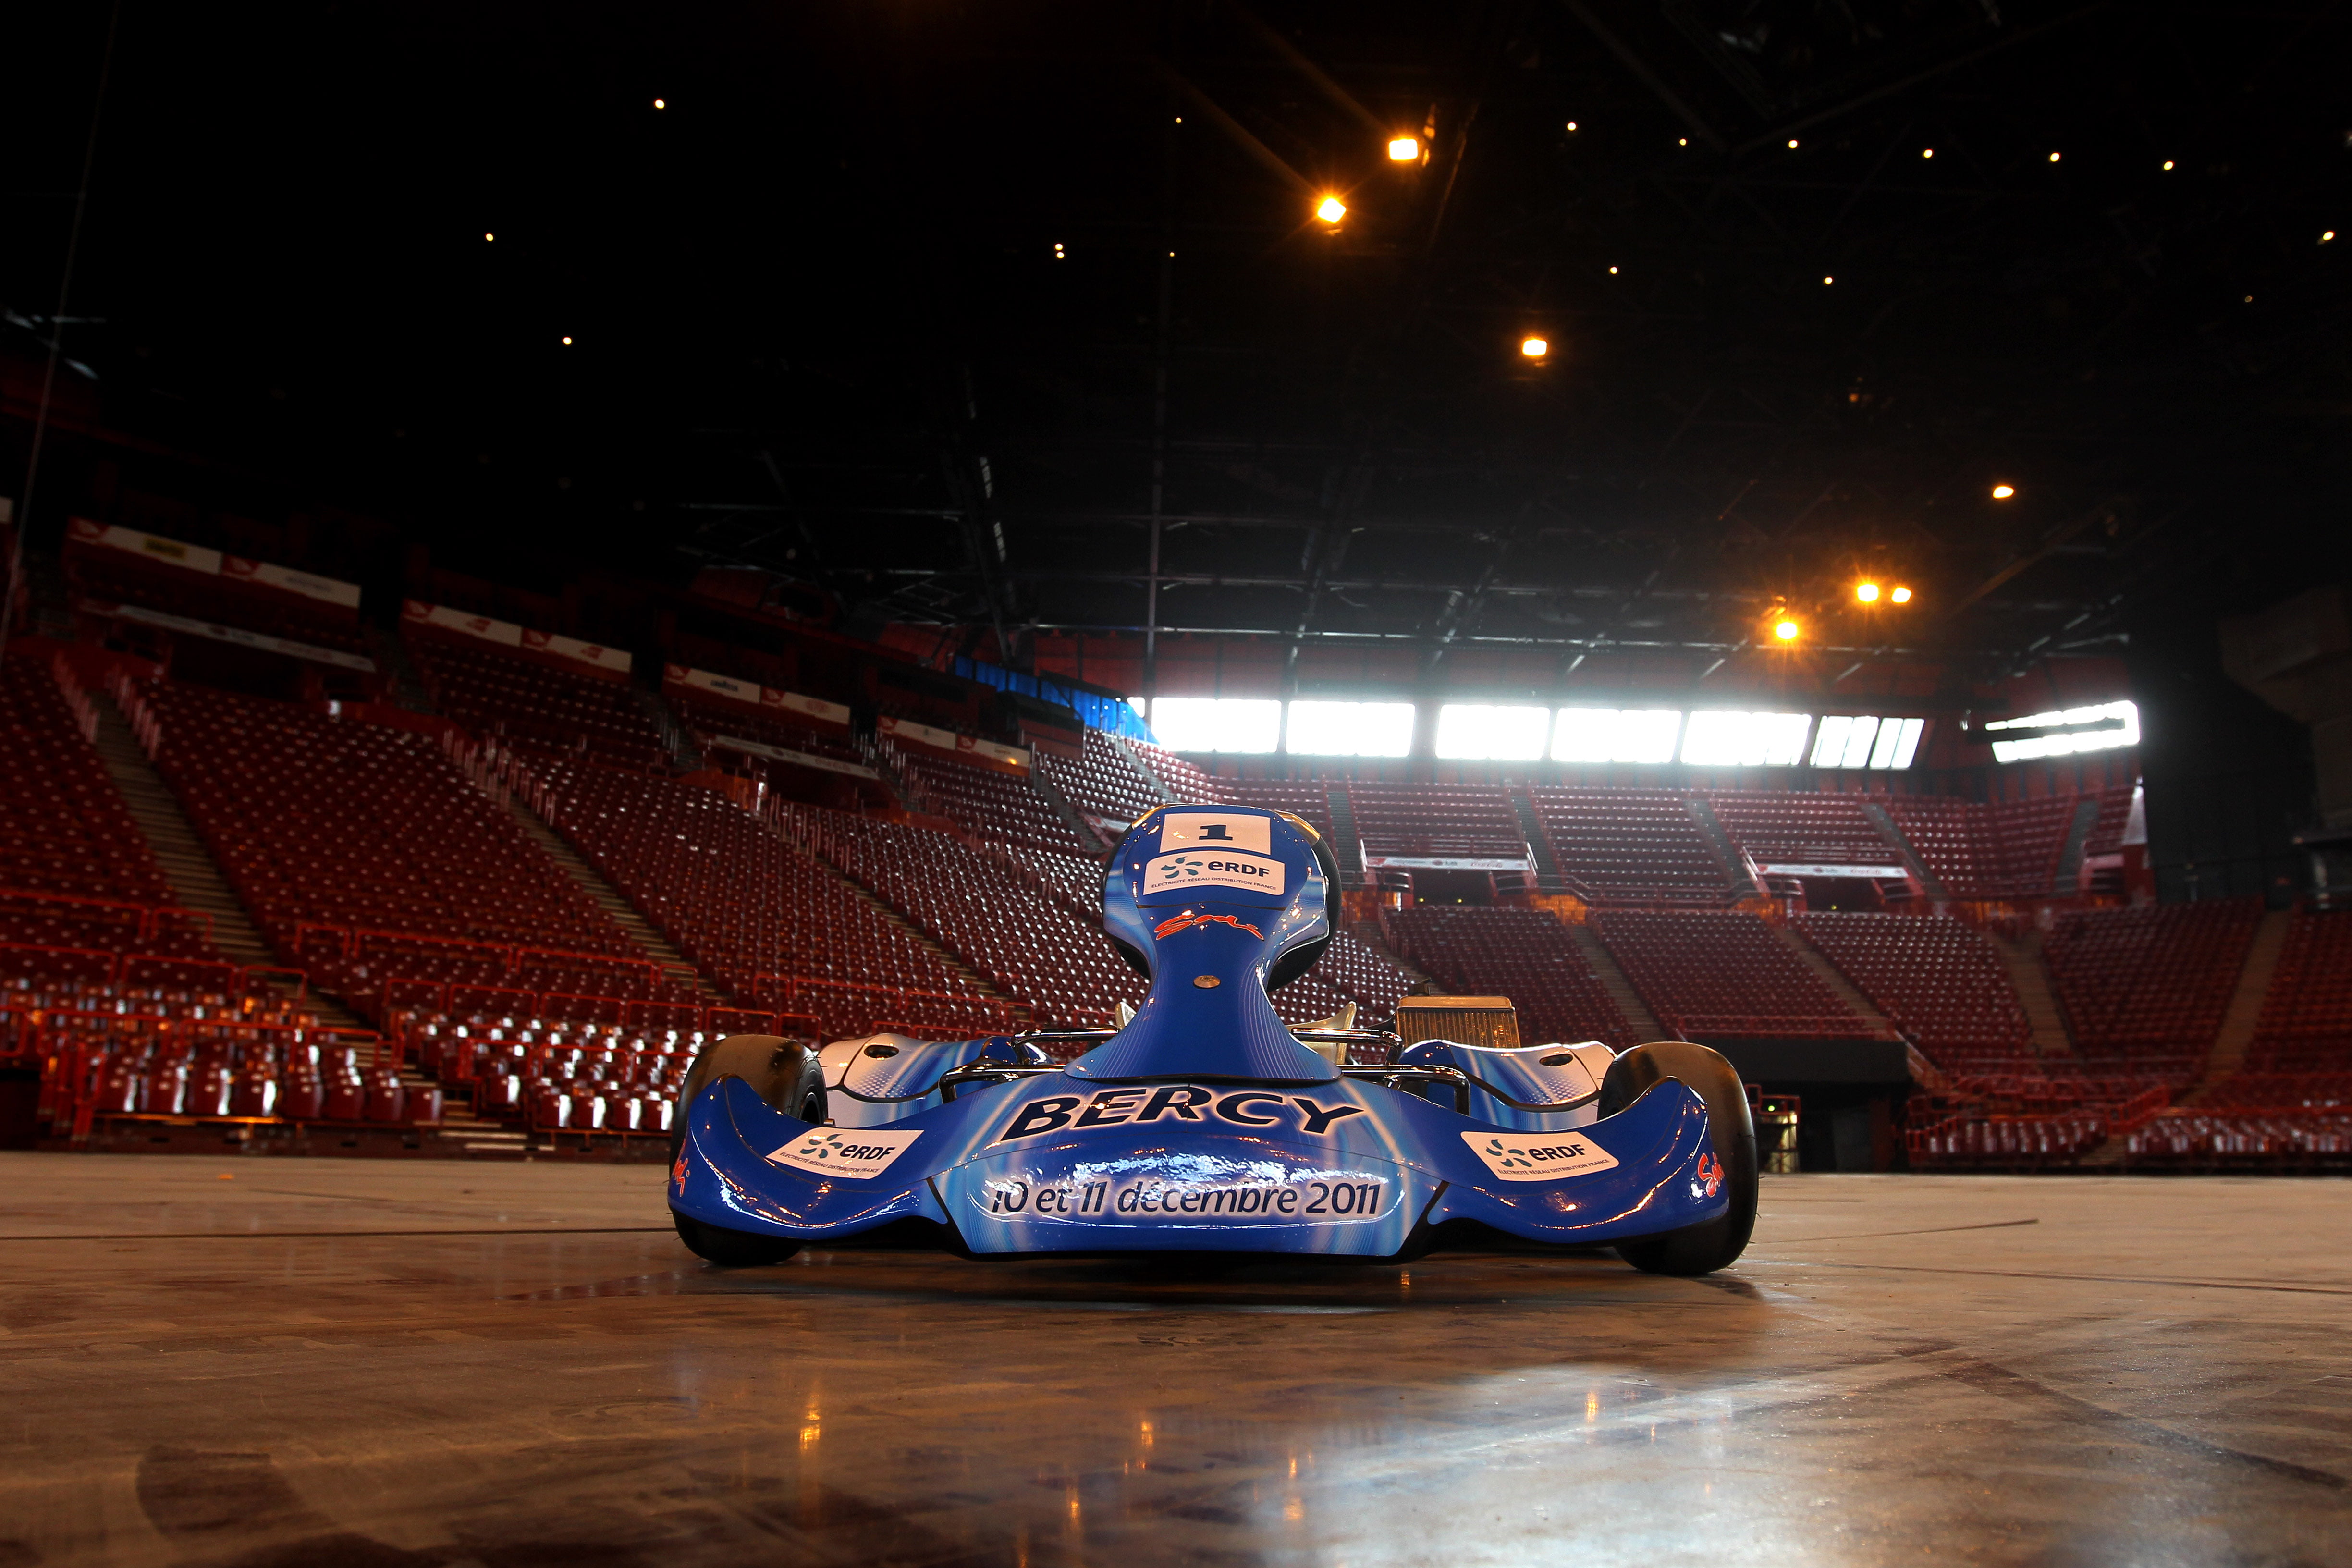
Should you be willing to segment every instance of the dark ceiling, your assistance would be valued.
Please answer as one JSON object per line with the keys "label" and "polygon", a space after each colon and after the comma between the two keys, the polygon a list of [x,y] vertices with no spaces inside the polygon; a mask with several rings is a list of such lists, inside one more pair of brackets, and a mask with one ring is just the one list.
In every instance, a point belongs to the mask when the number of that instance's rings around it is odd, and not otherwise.
{"label": "dark ceiling", "polygon": [[[1985,0],[1566,0],[1554,4],[805,4],[693,7],[338,5],[230,14],[133,1],[121,9],[71,303],[65,352],[91,367],[110,427],[404,519],[452,566],[527,581],[598,564],[679,581],[702,563],[755,563],[823,589],[856,622],[1252,631],[1299,639],[1410,637],[1436,657],[1465,640],[1731,650],[1785,605],[1817,645],[1918,650],[1990,672],[2053,650],[2114,650],[2139,604],[2277,595],[2279,574],[2336,569],[2347,531],[2347,32],[2341,6]],[[110,13],[90,5],[45,12],[5,113],[9,197],[22,237],[0,260],[16,353],[47,332]],[[1864,572],[1917,588],[1907,610],[1854,610],[1849,585]],[[1391,164],[1386,137],[1428,128],[1426,161]],[[1311,216],[1324,192],[1348,204],[1335,228]]]}

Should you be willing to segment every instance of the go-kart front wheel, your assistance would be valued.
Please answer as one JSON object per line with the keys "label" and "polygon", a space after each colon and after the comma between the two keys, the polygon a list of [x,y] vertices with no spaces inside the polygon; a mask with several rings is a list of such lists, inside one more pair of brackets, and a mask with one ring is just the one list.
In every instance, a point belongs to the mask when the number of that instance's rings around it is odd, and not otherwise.
{"label": "go-kart front wheel", "polygon": [[706,1260],[725,1267],[757,1267],[782,1262],[802,1249],[800,1242],[710,1226],[673,1210],[673,1220],[680,1238],[690,1250]]}
{"label": "go-kart front wheel", "polygon": [[1658,1082],[1673,1078],[1697,1093],[1706,1104],[1710,1137],[1730,1202],[1727,1212],[1719,1218],[1664,1234],[1617,1244],[1623,1260],[1643,1271],[1679,1276],[1701,1275],[1727,1266],[1740,1257],[1752,1233],[1759,1196],[1759,1165],[1755,1135],[1745,1090],[1737,1071],[1724,1057],[1707,1047],[1690,1042],[1668,1041],[1639,1045],[1614,1059],[1603,1080],[1599,1109],[1603,1118],[1617,1113]]}

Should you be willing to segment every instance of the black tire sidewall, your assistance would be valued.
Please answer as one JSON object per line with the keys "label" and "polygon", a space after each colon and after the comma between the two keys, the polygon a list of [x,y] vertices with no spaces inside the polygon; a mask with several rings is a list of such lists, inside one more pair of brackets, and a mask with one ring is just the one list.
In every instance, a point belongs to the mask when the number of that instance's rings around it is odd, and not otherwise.
{"label": "black tire sidewall", "polygon": [[1604,1078],[1600,1108],[1604,1117],[1617,1113],[1661,1081],[1673,1078],[1699,1095],[1706,1109],[1710,1138],[1721,1165],[1731,1205],[1722,1217],[1673,1232],[1619,1244],[1618,1251],[1629,1263],[1651,1272],[1699,1275],[1727,1266],[1743,1252],[1752,1234],[1759,1188],[1756,1139],[1744,1086],[1736,1069],[1719,1052],[1690,1041],[1660,1041],[1636,1046],[1615,1059]]}

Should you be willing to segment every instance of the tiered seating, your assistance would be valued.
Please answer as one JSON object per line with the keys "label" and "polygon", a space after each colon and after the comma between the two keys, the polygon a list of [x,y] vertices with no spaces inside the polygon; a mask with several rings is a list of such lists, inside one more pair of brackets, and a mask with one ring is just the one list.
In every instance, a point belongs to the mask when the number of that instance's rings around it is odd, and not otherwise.
{"label": "tiered seating", "polygon": [[1529,1043],[1599,1038],[1622,1050],[1639,1038],[1561,923],[1546,911],[1510,907],[1426,905],[1389,914],[1384,921],[1403,956],[1454,994],[1508,995],[1517,1010],[1522,1040]]}
{"label": "tiered seating", "polygon": [[662,764],[665,756],[660,730],[625,684],[567,672],[511,655],[487,645],[478,647],[420,638],[408,643],[409,652],[438,710],[478,733],[499,733],[522,745],[561,752],[582,751],[610,763],[649,768]]}
{"label": "tiered seating", "polygon": [[2200,1108],[2165,1114],[2128,1137],[2126,1146],[2127,1166],[2196,1171],[2341,1171],[2352,1166],[2352,1114],[2288,1114],[2213,1113]]}
{"label": "tiered seating", "polygon": [[2074,795],[1995,803],[1987,807],[1987,829],[1997,850],[2002,883],[2011,896],[2024,898],[2048,896],[2053,889],[2064,845],[2082,798]]}
{"label": "tiered seating", "polygon": [[483,968],[513,963],[512,948],[557,949],[592,965],[600,957],[642,965],[645,957],[576,882],[527,837],[509,811],[471,785],[438,743],[423,734],[315,714],[292,705],[153,681],[127,690],[146,731],[157,736],[155,758],[244,905],[279,954],[331,990],[349,990],[394,974],[497,984]]}
{"label": "tiered seating", "polygon": [[1329,948],[1306,980],[1326,983],[1342,1000],[1354,1002],[1358,1007],[1357,1026],[1366,1028],[1387,1028],[1399,1001],[1414,984],[1383,954],[1346,931],[1336,933]]}
{"label": "tiered seating", "polygon": [[1155,744],[1139,740],[1129,742],[1137,755],[1179,799],[1192,804],[1216,804],[1228,800],[1228,783],[1212,778],[1191,762]]}
{"label": "tiered seating", "polygon": [[682,720],[706,747],[718,737],[730,737],[848,763],[862,761],[847,732],[797,722],[740,705],[697,700],[690,692],[673,691],[668,698]]}
{"label": "tiered seating", "polygon": [[217,961],[208,917],[182,909],[86,733],[87,701],[57,665],[20,655],[0,671],[0,976],[54,982],[235,985],[235,970]]}
{"label": "tiered seating", "polygon": [[1594,929],[1661,1024],[1686,1037],[1870,1038],[1874,1028],[1862,1019],[1757,916],[1728,910],[1677,912],[1611,911],[1595,916]]}
{"label": "tiered seating", "polygon": [[540,771],[551,794],[554,825],[688,956],[735,996],[779,1010],[814,1016],[826,1038],[866,1032],[878,1021],[919,1022],[914,1014],[953,1008],[969,1019],[973,1036],[1003,1026],[1003,1014],[921,942],[830,873],[714,790],[575,763],[553,763]]}
{"label": "tiered seating", "polygon": [[1848,913],[1811,913],[1795,917],[1795,926],[1920,1049],[1950,1072],[1977,1074],[2018,1073],[2034,1069],[2031,1028],[1999,952],[1981,933],[1949,917],[1914,918]]}
{"label": "tiered seating", "polygon": [[292,595],[224,576],[209,576],[171,565],[147,562],[126,551],[68,549],[65,557],[67,574],[80,597],[106,604],[135,605],[179,616],[203,619],[292,641],[363,655],[370,652],[354,608]]}
{"label": "tiered seating", "polygon": [[1139,1003],[1149,987],[1116,953],[1102,932],[1058,900],[1023,883],[1003,865],[954,838],[925,828],[835,816],[831,838],[844,869],[1012,996],[1032,1006],[1041,1026],[1095,1027],[1110,1024],[1117,1002]]}
{"label": "tiered seating", "polygon": [[1113,739],[1089,727],[1085,732],[1082,758],[1074,761],[1037,750],[1034,761],[1058,790],[1082,810],[1108,824],[1123,826],[1163,802],[1157,785],[1139,772],[1129,756]]}
{"label": "tiered seating", "polygon": [[1926,867],[1948,895],[1960,898],[2040,898],[2052,894],[2059,860],[2080,796],[2055,796],[1989,805],[1939,796],[1894,796],[1885,803],[1892,816]]}
{"label": "tiered seating", "polygon": [[1102,892],[1106,873],[1106,863],[1076,855],[1018,846],[1000,846],[1001,850],[1019,865],[1047,882],[1057,895],[1088,920],[1099,921],[1102,913]]}
{"label": "tiered seating", "polygon": [[1084,842],[1040,792],[1018,775],[951,762],[934,762],[902,752],[906,771],[929,805],[986,837],[1003,842],[1082,855],[1099,852],[1098,846]]}
{"label": "tiered seating", "polygon": [[48,660],[16,655],[0,671],[0,887],[163,905],[175,902],[171,888],[131,818]]}
{"label": "tiered seating", "polygon": [[11,1044],[10,1055],[44,1064],[41,1113],[56,1135],[86,1135],[98,1117],[137,1116],[415,1123],[440,1120],[439,1092],[404,1086],[394,1058],[377,1050],[374,1037],[320,1026],[315,1015],[275,994],[214,994],[134,987],[42,987],[22,984],[0,991],[0,1032]]}
{"label": "tiered seating", "polygon": [[[1308,822],[1329,841],[1335,838],[1327,785],[1317,782],[1275,781],[1226,781],[1226,803],[1289,813]],[[1334,839],[1332,848],[1345,865],[1348,858]]]}
{"label": "tiered seating", "polygon": [[2262,1074],[2352,1074],[2352,913],[2300,911],[2294,915],[2264,1001],[2243,1070]]}
{"label": "tiered seating", "polygon": [[2242,900],[2083,912],[2060,916],[2044,950],[2053,984],[2083,1056],[2184,1082],[2200,1073],[2249,949],[2261,910],[2259,900]]}
{"label": "tiered seating", "polygon": [[2105,856],[2119,853],[2123,847],[2123,836],[2127,826],[2134,790],[2130,785],[2109,788],[2101,795],[2100,812],[2084,843],[2085,856]]}
{"label": "tiered seating", "polygon": [[1774,864],[1825,864],[1844,866],[1901,868],[1901,858],[1864,810],[1861,798],[1846,795],[1785,792],[1710,792],[1705,798],[1732,843],[1760,866]]}
{"label": "tiered seating", "polygon": [[[672,1128],[686,1069],[709,1039],[734,1031],[631,1030],[614,1025],[561,1018],[476,1016],[464,1021],[439,1015],[403,1017],[399,1038],[422,1072],[470,1099],[474,1114],[541,1131],[556,1131],[666,1133]],[[774,1020],[747,1019],[741,1032],[771,1033]]]}
{"label": "tiered seating", "polygon": [[1724,902],[1732,879],[1679,793],[1588,790],[1538,786],[1528,791],[1561,874],[1572,886],[1596,901],[1670,901],[1704,904]]}
{"label": "tiered seating", "polygon": [[1454,858],[1525,861],[1528,854],[1525,833],[1506,793],[1498,788],[1455,784],[1385,784],[1357,783],[1346,786],[1353,818],[1367,857]]}

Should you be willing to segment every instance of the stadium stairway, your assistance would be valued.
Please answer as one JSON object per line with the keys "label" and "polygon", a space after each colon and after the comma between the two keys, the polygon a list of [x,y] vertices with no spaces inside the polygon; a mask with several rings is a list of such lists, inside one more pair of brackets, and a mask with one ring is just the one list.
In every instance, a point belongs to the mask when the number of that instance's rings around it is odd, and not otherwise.
{"label": "stadium stairway", "polygon": [[1944,889],[1939,880],[1931,874],[1918,852],[1908,841],[1884,805],[1873,801],[1864,800],[1860,807],[1886,843],[1895,850],[1908,872],[1931,897],[1944,897]]}
{"label": "stadium stairway", "polygon": [[1616,963],[1613,956],[1587,925],[1570,922],[1567,927],[1572,942],[1626,1021],[1636,1029],[1643,1041],[1663,1040],[1670,1037]]}
{"label": "stadium stairway", "polygon": [[1823,954],[1792,928],[1777,922],[1766,922],[1785,947],[1824,982],[1848,1008],[1873,1028],[1891,1039],[1902,1035],[1890,1019]]}
{"label": "stadium stairway", "polygon": [[735,1001],[706,977],[615,888],[571,845],[516,797],[507,800],[508,808],[528,837],[559,864],[620,927],[644,954],[657,963],[690,976],[703,1005],[735,1005]]}
{"label": "stadium stairway", "polygon": [[2076,890],[2087,841],[2100,816],[2101,796],[2093,793],[2078,803],[2063,845],[2051,892],[2054,896],[2064,896]]}
{"label": "stadium stairway", "polygon": [[1360,836],[1354,823],[1351,798],[1343,785],[1326,790],[1326,801],[1331,816],[1334,842],[1332,846],[1336,861],[1340,870],[1342,888],[1363,887],[1368,879]]}
{"label": "stadium stairway", "polygon": [[2070,1059],[2075,1056],[2072,1037],[2052,986],[2042,955],[2043,932],[2032,929],[2016,940],[1989,927],[1984,932],[2002,959],[2032,1031],[2032,1043],[2037,1056],[2046,1058]]}
{"label": "stadium stairway", "polygon": [[1104,730],[1098,732],[1123,754],[1140,776],[1155,789],[1163,802],[1170,804],[1181,804],[1181,798],[1168,785],[1139,752],[1131,746],[1124,737]]}
{"label": "stadium stairway", "polygon": [[2264,999],[2268,994],[2294,922],[2292,910],[2268,910],[2263,914],[2200,1081],[2180,1102],[2191,1106],[2200,1103],[2210,1090],[2241,1070],[2254,1037]]}
{"label": "stadium stairway", "polygon": [[1549,892],[1565,891],[1567,886],[1526,785],[1517,785],[1507,792],[1508,799],[1536,863],[1539,889]]}
{"label": "stadium stairway", "polygon": [[1687,808],[1711,848],[1725,868],[1729,879],[1729,890],[1736,896],[1755,896],[1761,893],[1745,858],[1734,846],[1708,802],[1694,793],[1686,800]]}
{"label": "stadium stairway", "polygon": [[[242,965],[275,966],[279,961],[249,917],[182,807],[140,745],[125,715],[107,689],[95,686],[85,689],[99,722],[94,745],[132,818],[183,906],[211,916],[214,943],[226,960]],[[365,1022],[328,994],[312,990],[309,1000],[325,1024],[364,1029]]]}
{"label": "stadium stairway", "polygon": [[1110,846],[1105,840],[1108,835],[1097,832],[1084,812],[1056,785],[1043,767],[1033,767],[1027,776],[1028,783],[1049,805],[1056,816],[1082,844],[1092,847],[1098,854]]}

